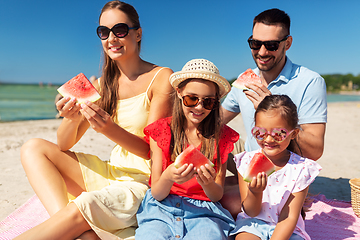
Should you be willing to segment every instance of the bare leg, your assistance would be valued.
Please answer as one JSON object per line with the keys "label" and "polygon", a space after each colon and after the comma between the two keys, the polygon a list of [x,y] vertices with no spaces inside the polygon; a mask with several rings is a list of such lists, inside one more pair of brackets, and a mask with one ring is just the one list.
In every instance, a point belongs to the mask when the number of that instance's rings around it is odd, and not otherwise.
{"label": "bare leg", "polygon": [[32,187],[50,215],[51,216],[68,204],[67,191],[77,197],[81,192],[85,191],[85,186],[80,168],[75,154],[69,151],[65,152],[60,151],[57,145],[42,139],[31,139],[22,146],[21,151],[21,161],[30,183]]}
{"label": "bare leg", "polygon": [[259,237],[250,233],[244,232],[242,232],[238,234],[235,239],[238,240],[262,240]]}
{"label": "bare leg", "polygon": [[[48,239],[57,240],[57,239],[61,240],[86,239],[99,239],[94,232],[86,232],[92,229],[91,228],[80,212],[77,207],[74,203],[70,203],[70,204],[56,213],[44,222],[15,238],[15,240],[50,240]],[[88,238],[77,238],[84,233],[93,234],[86,237]]]}
{"label": "bare leg", "polygon": [[238,183],[237,176],[229,176],[225,178],[224,192],[223,196],[220,202],[223,207],[229,211],[234,219],[235,220],[236,220],[237,214],[242,211],[241,210],[241,201],[239,187]]}

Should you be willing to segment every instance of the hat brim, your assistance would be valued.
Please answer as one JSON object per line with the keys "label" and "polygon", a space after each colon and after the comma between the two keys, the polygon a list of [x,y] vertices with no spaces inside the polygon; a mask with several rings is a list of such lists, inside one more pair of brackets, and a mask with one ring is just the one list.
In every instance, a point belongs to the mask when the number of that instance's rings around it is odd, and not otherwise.
{"label": "hat brim", "polygon": [[231,87],[230,83],[223,77],[217,74],[201,71],[194,71],[190,72],[186,71],[179,71],[172,74],[171,75],[169,79],[171,85],[175,88],[182,82],[187,79],[202,79],[214,82],[215,83],[219,86],[219,90],[220,98],[224,97],[229,91],[230,91]]}

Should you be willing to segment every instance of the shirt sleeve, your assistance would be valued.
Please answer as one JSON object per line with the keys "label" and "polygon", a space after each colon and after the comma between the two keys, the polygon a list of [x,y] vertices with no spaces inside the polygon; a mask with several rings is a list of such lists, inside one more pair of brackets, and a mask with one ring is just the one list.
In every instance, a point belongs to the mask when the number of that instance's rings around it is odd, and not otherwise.
{"label": "shirt sleeve", "polygon": [[170,126],[171,118],[164,118],[156,121],[148,125],[148,126],[144,128],[145,139],[149,144],[150,138],[150,137],[155,141],[157,142],[158,147],[162,150],[166,157],[168,157],[171,140],[171,130]]}
{"label": "shirt sleeve", "polygon": [[299,192],[303,190],[307,187],[315,180],[316,176],[318,176],[319,173],[322,168],[321,167],[318,163],[314,161],[309,159],[305,159],[305,160],[302,164],[302,170],[297,181],[296,182],[293,192]]}
{"label": "shirt sleeve", "polygon": [[304,95],[298,110],[299,118],[299,124],[316,123],[327,123],[327,106],[326,85],[324,79],[318,74],[309,84],[306,88]]}
{"label": "shirt sleeve", "polygon": [[225,99],[222,103],[221,105],[227,110],[233,112],[239,113],[241,112],[240,108],[239,99],[240,94],[242,90],[238,89],[239,88],[232,87],[230,92],[227,95]]}
{"label": "shirt sleeve", "polygon": [[234,130],[226,125],[224,125],[222,131],[221,136],[219,141],[219,145],[221,161],[222,164],[226,162],[228,158],[228,154],[232,151],[234,147],[234,143],[239,140],[239,134]]}

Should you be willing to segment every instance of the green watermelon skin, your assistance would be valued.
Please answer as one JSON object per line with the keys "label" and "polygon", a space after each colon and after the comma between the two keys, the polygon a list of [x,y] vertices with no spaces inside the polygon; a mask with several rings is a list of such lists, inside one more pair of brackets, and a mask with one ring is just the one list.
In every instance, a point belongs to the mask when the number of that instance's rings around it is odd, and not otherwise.
{"label": "green watermelon skin", "polygon": [[84,103],[87,101],[94,102],[100,99],[100,95],[96,89],[83,73],[79,74],[68,81],[56,90],[64,97],[69,97],[73,98],[74,97],[76,98],[78,103]]}
{"label": "green watermelon skin", "polygon": [[246,88],[244,84],[257,82],[259,83],[263,83],[262,82],[259,76],[258,76],[249,68],[235,80],[231,85],[242,90],[248,90],[247,86]]}
{"label": "green watermelon skin", "polygon": [[174,164],[175,167],[178,168],[185,164],[190,164],[192,163],[196,169],[200,168],[200,166],[207,164],[214,166],[214,164],[201,153],[197,148],[192,145],[189,145],[181,154],[176,157]]}
{"label": "green watermelon skin", "polygon": [[268,176],[272,174],[275,170],[275,166],[271,161],[271,160],[266,157],[263,153],[256,153],[253,157],[243,177],[243,180],[247,182],[251,182],[254,176],[255,178],[259,172],[265,172]]}

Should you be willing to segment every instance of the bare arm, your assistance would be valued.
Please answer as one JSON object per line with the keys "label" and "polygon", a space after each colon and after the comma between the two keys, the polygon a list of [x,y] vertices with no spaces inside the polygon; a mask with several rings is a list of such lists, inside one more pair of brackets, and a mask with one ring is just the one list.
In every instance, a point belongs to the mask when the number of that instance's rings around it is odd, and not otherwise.
{"label": "bare arm", "polygon": [[193,177],[195,172],[192,164],[188,165],[186,164],[177,169],[174,166],[174,164],[169,165],[163,172],[162,169],[162,150],[158,147],[156,142],[152,139],[150,139],[151,155],[152,162],[151,173],[151,191],[152,195],[156,200],[160,201],[164,199],[169,195],[171,188],[176,181],[179,184],[183,183],[189,180]]}
{"label": "bare arm", "polygon": [[296,146],[295,147],[295,152],[300,155],[302,154],[305,157],[310,159],[317,160],[322,156],[324,148],[324,140],[326,125],[325,123],[315,123],[311,124],[304,124],[300,125],[301,129],[298,134],[296,138],[296,140],[299,145],[300,149]]}
{"label": "bare arm", "polygon": [[132,153],[145,159],[148,159],[149,145],[144,139],[144,138],[131,133],[121,127],[114,122],[109,114],[103,110],[97,105],[88,101],[86,104],[82,104],[81,107],[82,107],[81,111],[83,115],[87,120],[92,128],[96,131],[103,134],[110,139]]}
{"label": "bare arm", "polygon": [[271,238],[271,240],[285,240],[289,239],[292,234],[293,233],[295,228],[305,199],[308,191],[308,187],[300,192],[299,192],[291,194],[290,195],[286,203],[280,213],[279,220],[276,226],[273,234]]}
{"label": "bare arm", "polygon": [[216,174],[216,172],[214,168],[207,164],[205,166],[201,166],[197,171],[198,175],[197,176],[197,180],[198,182],[202,187],[205,193],[209,199],[213,202],[215,202],[220,201],[223,196],[224,192],[225,175],[226,175],[227,162],[226,162],[220,166],[218,174]]}
{"label": "bare arm", "polygon": [[[116,143],[120,145],[125,149],[141,157],[146,159],[148,158],[149,146],[144,139],[125,130],[113,122],[109,114],[102,110],[98,105],[89,102],[81,106],[82,107],[81,112],[83,116],[72,119],[64,119],[64,120],[58,131],[58,144],[61,150],[68,150],[81,138],[88,128],[90,126],[96,131],[103,134]],[[172,103],[172,98],[171,93],[173,90],[168,80],[172,70],[167,68],[159,72],[149,92],[149,98],[151,102],[148,120],[148,124],[153,122],[161,118],[166,117],[171,115]],[[78,116],[79,114],[80,106],[78,106],[76,108]],[[98,83],[96,80],[93,85],[98,88]],[[71,106],[68,107],[70,110]]]}
{"label": "bare arm", "polygon": [[169,77],[174,72],[170,69],[166,68],[160,71],[153,84],[150,89],[149,98],[151,99],[151,103],[149,115],[147,125],[159,119],[171,116],[173,103],[173,94],[174,90],[171,85],[169,81]]}
{"label": "bare arm", "polygon": [[244,211],[248,216],[253,217],[257,216],[261,211],[262,203],[262,196],[267,184],[267,177],[265,173],[259,173],[257,177],[256,178],[254,177],[250,184],[244,181],[242,176],[238,173],[238,177],[239,185],[240,195],[242,202],[242,207]]}
{"label": "bare arm", "polygon": [[227,110],[221,106],[221,111],[223,123],[226,124],[236,117],[239,113],[235,112],[232,112]]}
{"label": "bare arm", "polygon": [[69,150],[72,146],[73,147],[86,131],[89,126],[89,124],[80,112],[80,105],[76,103],[76,99],[63,98],[55,104],[60,114],[60,116],[64,117],[58,129],[57,134],[57,143],[60,149],[63,151]]}

